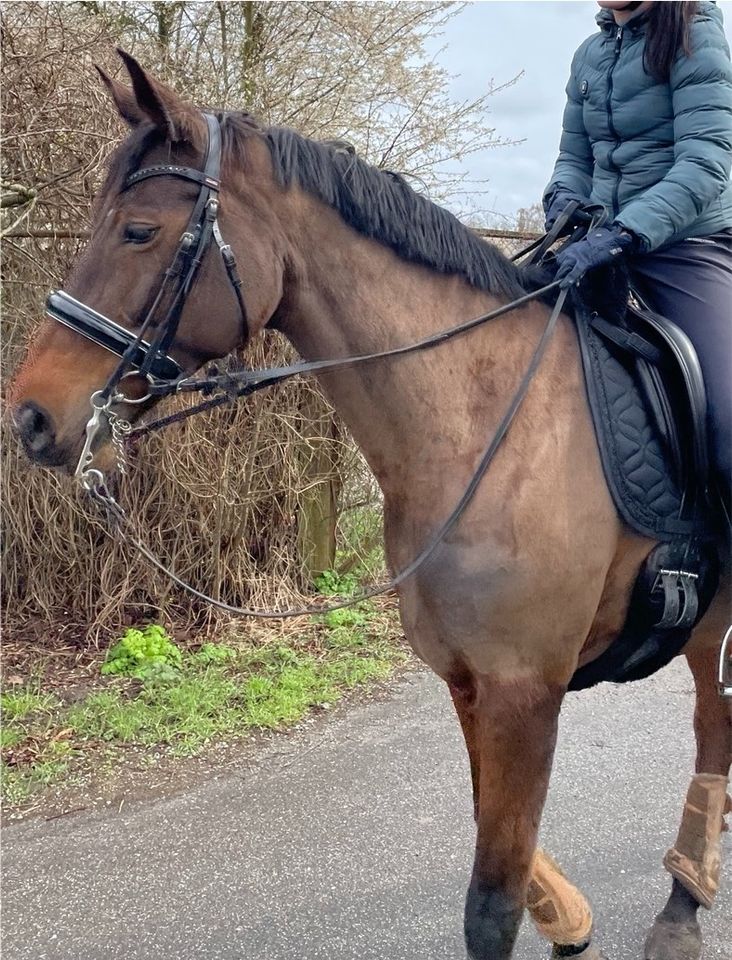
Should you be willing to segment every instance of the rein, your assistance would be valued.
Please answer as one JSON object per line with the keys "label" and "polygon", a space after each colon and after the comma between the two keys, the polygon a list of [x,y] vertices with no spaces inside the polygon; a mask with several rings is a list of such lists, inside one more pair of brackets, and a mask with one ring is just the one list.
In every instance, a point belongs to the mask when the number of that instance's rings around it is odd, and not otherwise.
{"label": "rein", "polygon": [[224,392],[186,409],[132,429],[128,432],[128,438],[133,439],[240,398],[246,397],[260,390],[283,382],[296,376],[328,371],[334,372],[377,360],[392,358],[436,347],[489,321],[521,307],[551,292],[559,284],[551,283],[498,308],[419,341],[380,352],[350,357],[301,362],[287,366],[257,370],[238,370],[197,379],[183,377],[172,383],[150,384],[149,394],[160,397],[173,394],[196,392],[207,394],[219,389]]}
{"label": "rein", "polygon": [[[552,337],[568,292],[561,289],[527,368],[499,424],[464,491],[451,513],[415,558],[390,580],[348,599],[324,606],[315,605],[283,610],[255,610],[231,605],[202,593],[163,564],[138,537],[125,510],[110,491],[103,473],[93,466],[93,444],[105,417],[108,422],[120,472],[124,472],[123,442],[299,375],[341,370],[361,364],[431,349],[543,296],[560,285],[556,281],[496,309],[417,342],[376,353],[343,358],[309,361],[267,370],[242,370],[196,378],[185,376],[176,360],[167,354],[175,338],[185,300],[194,284],[196,273],[213,239],[218,247],[246,329],[246,311],[233,252],[224,241],[217,223],[221,140],[219,120],[205,113],[208,135],[203,171],[172,165],[158,165],[137,171],[125,180],[123,191],[150,177],[166,175],[184,178],[200,185],[198,198],[173,260],[136,335],[62,291],[51,293],[47,305],[47,315],[121,357],[105,387],[90,397],[92,412],[75,476],[92,498],[104,509],[117,537],[133,546],[155,568],[194,597],[230,614],[267,619],[278,619],[323,613],[348,607],[396,588],[425,564],[465,512],[517,414]],[[111,409],[117,403],[138,404],[172,394],[195,392],[207,394],[224,391],[185,410],[135,428]],[[514,260],[530,254],[529,263],[535,262],[564,231],[577,205],[569,204],[548,235],[515,256]],[[117,389],[126,376],[144,376],[149,386],[144,397],[132,400]],[[144,339],[166,297],[169,307],[150,341]]]}
{"label": "rein", "polygon": [[[120,538],[133,546],[148,562],[189,594],[225,612],[235,615],[263,619],[280,619],[326,613],[354,605],[392,590],[409,578],[427,561],[464,514],[508,431],[526,395],[541,360],[549,344],[567,295],[567,289],[562,289],[559,294],[525,373],[502,419],[484,452],[475,471],[453,511],[417,556],[395,576],[385,583],[364,591],[349,599],[326,605],[311,605],[299,608],[280,610],[257,610],[231,605],[203,593],[182,579],[171,569],[163,564],[137,536],[125,511],[108,489],[99,470],[89,470],[81,482],[96,501],[105,509]],[[515,308],[516,300],[509,308]]]}

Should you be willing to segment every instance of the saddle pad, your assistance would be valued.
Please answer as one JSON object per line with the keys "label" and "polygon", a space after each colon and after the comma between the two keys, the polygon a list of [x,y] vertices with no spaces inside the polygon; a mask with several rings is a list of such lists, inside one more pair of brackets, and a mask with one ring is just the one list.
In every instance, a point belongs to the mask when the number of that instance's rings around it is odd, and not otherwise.
{"label": "saddle pad", "polygon": [[602,337],[591,325],[592,316],[588,311],[577,310],[575,317],[583,364],[586,386],[606,480],[617,509],[623,520],[639,533],[657,540],[667,541],[690,536],[695,532],[689,519],[681,519],[682,497],[673,466],[660,437],[652,414],[648,409],[628,355]]}

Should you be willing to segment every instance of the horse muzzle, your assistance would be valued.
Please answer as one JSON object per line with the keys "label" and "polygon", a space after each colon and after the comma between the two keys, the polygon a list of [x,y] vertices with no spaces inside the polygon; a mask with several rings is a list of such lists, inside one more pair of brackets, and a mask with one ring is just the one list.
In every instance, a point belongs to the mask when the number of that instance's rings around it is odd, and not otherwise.
{"label": "horse muzzle", "polygon": [[[58,427],[52,415],[42,406],[34,400],[29,399],[21,402],[8,412],[11,429],[20,442],[29,461],[35,466],[58,469],[71,475],[78,460],[83,441],[83,432],[79,427],[67,434]],[[96,433],[95,460],[105,464],[113,463],[114,455],[106,449],[112,433],[106,420],[100,423]]]}
{"label": "horse muzzle", "polygon": [[20,404],[11,414],[11,424],[14,432],[20,441],[29,460],[37,465],[55,467],[66,465],[70,459],[70,452],[66,444],[60,445],[57,441],[56,431],[52,417],[45,409],[33,401],[27,401]]}

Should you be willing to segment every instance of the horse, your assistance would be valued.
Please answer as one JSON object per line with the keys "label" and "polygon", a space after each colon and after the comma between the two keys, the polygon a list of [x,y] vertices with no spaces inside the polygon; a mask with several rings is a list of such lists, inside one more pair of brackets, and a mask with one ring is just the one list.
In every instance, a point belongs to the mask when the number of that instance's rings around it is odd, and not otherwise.
{"label": "horse", "polygon": [[[537,844],[563,699],[574,671],[606,650],[623,626],[636,574],[655,542],[632,531],[619,519],[606,484],[588,404],[574,323],[562,313],[519,412],[467,509],[425,563],[397,589],[402,629],[417,655],[446,682],[464,735],[472,777],[476,835],[475,856],[464,911],[465,944],[472,960],[509,960],[526,907],[557,956],[599,957],[588,902]],[[282,332],[305,359],[346,357],[397,348],[518,299],[525,293],[522,272],[499,251],[392,173],[377,170],[349,151],[314,141],[285,128],[263,128],[245,113],[215,114],[222,145],[217,228],[231,256],[227,262],[206,249],[166,348],[185,376],[229,353],[268,327]],[[379,362],[320,371],[319,380],[363,452],[383,492],[385,548],[390,570],[405,569],[458,501],[530,360],[551,307],[534,299],[437,348]],[[95,200],[92,235],[69,280],[70,295],[135,334],[151,305],[203,188],[189,172],[203,170],[212,132],[207,117],[120,50],[132,86],[100,74],[130,133],[112,155],[105,184]],[[674,879],[668,901],[654,921],[645,948],[646,960],[692,960],[702,948],[697,908],[712,905],[719,879],[720,841],[732,753],[732,708],[717,692],[716,672],[729,598],[726,582],[683,651],[695,681],[696,765],[675,849],[665,862]],[[47,318],[14,378],[8,409],[30,460],[49,467],[72,470],[84,442],[91,398],[113,375],[119,359],[75,330]],[[154,403],[141,372],[125,377],[123,414],[133,420]]]}

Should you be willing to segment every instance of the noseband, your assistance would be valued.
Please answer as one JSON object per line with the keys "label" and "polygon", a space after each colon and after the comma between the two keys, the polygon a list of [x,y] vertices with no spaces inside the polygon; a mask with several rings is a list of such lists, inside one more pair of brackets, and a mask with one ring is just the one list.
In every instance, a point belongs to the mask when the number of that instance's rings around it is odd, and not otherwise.
{"label": "noseband", "polygon": [[[122,187],[121,193],[150,177],[173,176],[196,183],[201,188],[171,264],[165,271],[161,285],[136,335],[62,290],[51,292],[45,309],[49,316],[119,357],[120,362],[100,394],[105,401],[109,400],[120,381],[129,371],[135,371],[152,383],[158,381],[176,381],[183,373],[181,366],[168,352],[174,342],[183,308],[194,283],[197,271],[213,239],[218,247],[246,330],[246,311],[241,292],[241,282],[231,247],[224,241],[218,224],[221,154],[221,130],[219,120],[211,114],[203,113],[208,131],[203,171],[179,165],[156,165],[144,168],[128,176]],[[155,321],[166,296],[169,304],[161,322]],[[151,326],[156,329],[150,341],[144,338]]]}

